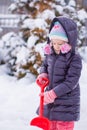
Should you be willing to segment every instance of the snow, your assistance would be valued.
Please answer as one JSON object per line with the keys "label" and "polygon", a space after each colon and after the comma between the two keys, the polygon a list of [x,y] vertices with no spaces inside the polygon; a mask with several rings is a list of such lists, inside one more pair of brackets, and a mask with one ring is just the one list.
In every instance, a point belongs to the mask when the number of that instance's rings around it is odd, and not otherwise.
{"label": "snow", "polygon": [[46,10],[41,13],[43,14],[40,14],[37,16],[45,20],[49,18],[50,19],[52,20],[55,16],[55,15],[54,11],[53,11],[46,9]]}
{"label": "snow", "polygon": [[17,54],[17,58],[16,63],[20,63],[21,62],[26,64],[26,60],[29,55],[29,50],[23,46],[22,46],[18,52]]}
{"label": "snow", "polygon": [[63,14],[63,7],[59,5],[58,6],[57,4],[56,9],[60,14]]}
{"label": "snow", "polygon": [[81,56],[86,63],[87,61],[87,46],[85,46],[81,47],[78,51],[79,51]]}
{"label": "snow", "polygon": [[29,0],[21,0],[21,2],[25,2],[25,3]]}
{"label": "snow", "polygon": [[11,11],[18,9],[17,8],[17,6],[16,5],[12,3],[9,7],[8,10]]}
{"label": "snow", "polygon": [[82,10],[78,11],[78,18],[82,21],[85,19],[87,19],[87,14],[85,10],[84,9],[80,9]]}
{"label": "snow", "polygon": [[35,48],[36,52],[39,52],[42,58],[44,58],[44,56],[43,49],[47,42],[43,43],[41,43],[37,44]]}
{"label": "snow", "polygon": [[79,130],[77,129],[82,130],[86,130],[87,128],[87,115],[86,117],[87,113],[87,102],[86,104],[87,98],[87,93],[86,95],[87,89],[87,63],[83,62],[83,67],[80,80],[81,90],[81,119],[76,125],[76,129],[74,130]]}
{"label": "snow", "polygon": [[69,6],[76,6],[76,2],[73,0],[72,0],[69,2]]}
{"label": "snow", "polygon": [[45,29],[47,27],[47,23],[43,20],[45,19],[38,18],[34,20],[29,18],[28,18],[26,19],[25,19],[23,23],[22,28],[28,28],[33,29],[38,28]]}
{"label": "snow", "polygon": [[[6,75],[6,69],[4,65],[0,66],[0,103],[1,104],[0,109],[0,129],[3,130],[37,130],[41,129],[33,126],[30,126],[30,122],[33,118],[37,116],[36,114],[36,110],[38,106],[39,102],[39,96],[40,89],[35,82],[35,77],[31,74],[27,75],[26,77],[19,80],[16,79],[16,78]],[[87,89],[87,63],[83,62],[83,67],[81,76],[80,80],[81,90],[81,119],[75,126],[75,130],[86,130],[87,128],[87,102],[86,104],[87,97],[87,93],[86,95]]]}
{"label": "snow", "polygon": [[38,37],[33,35],[29,37],[27,41],[28,47],[29,48],[35,47],[34,46],[35,44],[38,39]]}
{"label": "snow", "polygon": [[0,34],[3,30],[0,26]]}
{"label": "snow", "polygon": [[[0,116],[0,130],[39,130],[41,129],[33,126],[30,126],[30,122],[33,118],[37,116],[36,114],[36,110],[39,104],[39,96],[40,89],[35,82],[35,76],[28,72],[25,77],[19,80],[18,80],[14,77],[8,76],[7,74],[9,70],[6,66],[7,65],[0,65]],[[40,53],[43,59],[44,55],[43,54],[43,48],[46,43],[41,43],[34,45],[39,40],[38,37],[33,34],[29,37],[26,43],[18,35],[13,32],[10,32],[2,37],[2,39],[0,39],[0,63],[4,58],[4,61],[8,61],[10,59],[9,52],[10,54],[12,59],[8,62],[14,62],[13,56],[14,57],[16,57],[17,71],[20,71],[20,64],[25,64],[28,60],[33,62],[35,60],[35,56],[29,57],[31,52],[31,47],[35,46],[35,51]],[[81,117],[80,122],[76,123],[75,128],[74,130],[86,130],[87,128],[87,102],[86,104],[87,97],[87,93],[86,95],[87,89],[87,47],[80,47],[79,52],[85,62],[83,62],[83,66],[82,73],[80,80],[81,90]],[[18,23],[20,19],[24,19],[23,23],[22,28],[29,28],[30,30],[34,30],[35,28],[39,28],[45,30],[48,26],[45,20],[49,18],[51,21],[55,16],[55,11],[47,9],[40,14],[41,13],[38,14],[36,20],[31,18],[26,15],[9,15],[10,18],[16,19],[14,25]],[[85,33],[85,29],[82,23],[84,23],[87,18],[87,12],[83,9],[82,8],[79,12],[78,10],[76,15],[75,10],[75,1],[73,0],[69,1],[69,5],[65,4],[64,0],[56,0],[56,1],[61,3],[61,7],[60,5],[54,5],[53,3],[52,7],[57,9],[56,10],[61,14],[68,15],[67,10],[75,17],[79,19],[80,20],[76,22],[81,27],[80,34],[81,32],[80,38],[84,39]],[[9,7],[9,11],[11,10],[15,10],[17,7],[17,5],[13,4]],[[18,5],[22,7],[27,1],[28,0],[26,0],[19,0],[24,3]],[[8,18],[8,15],[1,15],[1,18]],[[30,6],[33,7],[34,3],[37,0],[33,0]],[[37,68],[36,64],[32,67]],[[13,25],[11,21],[10,23],[11,27]],[[18,0],[13,0],[17,2],[16,3],[20,1]],[[7,26],[9,24],[7,19]],[[2,28],[0,28],[0,33],[2,30]]]}
{"label": "snow", "polygon": [[[29,74],[26,78],[19,81],[18,81],[14,78],[10,77],[5,74],[5,66],[1,66],[0,69],[0,84],[1,82],[0,91],[0,104],[1,102],[0,111],[0,129],[3,130],[18,130],[20,129],[25,130],[29,129],[29,121],[30,121],[32,116],[34,116],[34,114],[35,108],[38,106],[34,103],[35,104],[30,104],[33,102],[37,102],[38,98],[34,98],[36,97],[34,96],[38,97],[36,92],[38,88],[34,82],[35,80],[33,76],[33,75]],[[30,100],[33,99],[32,101]]]}
{"label": "snow", "polygon": [[61,5],[65,6],[63,5],[65,5],[65,1],[63,0],[60,1]]}
{"label": "snow", "polygon": [[[17,45],[21,45],[25,43],[24,40],[23,40],[14,32],[10,32],[8,33],[1,37],[3,38],[1,39],[3,43],[4,42],[6,45],[4,46],[15,47]],[[14,41],[15,41],[15,42],[14,43]]]}

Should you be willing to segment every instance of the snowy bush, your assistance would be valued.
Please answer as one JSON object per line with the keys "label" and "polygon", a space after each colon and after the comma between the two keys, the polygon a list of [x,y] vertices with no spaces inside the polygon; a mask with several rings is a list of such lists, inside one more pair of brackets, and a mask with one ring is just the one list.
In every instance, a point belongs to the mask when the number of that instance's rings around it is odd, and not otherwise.
{"label": "snowy bush", "polygon": [[0,49],[0,54],[1,52],[0,56],[1,56],[0,58],[1,64],[6,64],[6,65],[8,69],[7,73],[10,75],[14,75],[18,78],[22,78],[23,77],[28,73],[32,73],[36,75],[38,75],[38,69],[41,64],[41,57],[39,53],[35,51],[35,50],[34,46],[29,46],[26,42],[25,43],[23,39],[16,34],[12,32],[11,32],[7,34],[2,37]]}
{"label": "snowy bush", "polygon": [[[66,4],[64,0],[59,1],[53,0],[55,1],[50,0],[46,1],[46,0],[42,2],[43,1],[36,0],[32,1],[24,0],[23,1],[18,0],[14,2],[14,6],[15,4],[17,9],[14,11],[12,12],[16,13],[18,12],[18,8],[21,12],[22,13],[26,13],[27,15],[28,16],[23,19],[22,20],[21,30],[23,34],[23,37],[26,41],[31,35],[31,33],[37,33],[35,34],[40,36],[39,37],[38,44],[39,42],[43,42],[45,41],[47,36],[48,30],[50,23],[55,16],[63,15],[71,18],[76,22],[78,26],[79,36],[78,41],[82,41],[80,42],[78,42],[78,46],[82,46],[83,43],[84,45],[85,39],[85,35],[86,31],[85,27],[87,20],[86,22],[87,17],[87,13],[85,9],[79,9],[77,6],[75,1],[74,0],[68,1],[68,5]],[[20,9],[20,5],[23,4],[22,9]],[[12,7],[11,10],[13,10]],[[41,35],[42,32],[42,37]],[[42,22],[42,26],[41,24]]]}

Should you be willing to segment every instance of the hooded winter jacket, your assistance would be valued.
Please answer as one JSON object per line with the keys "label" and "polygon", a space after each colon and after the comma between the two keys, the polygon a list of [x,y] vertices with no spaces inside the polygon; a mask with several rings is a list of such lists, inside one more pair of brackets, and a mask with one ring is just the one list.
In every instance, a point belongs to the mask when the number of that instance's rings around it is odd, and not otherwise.
{"label": "hooded winter jacket", "polygon": [[[66,121],[75,121],[79,120],[80,114],[80,91],[79,80],[81,73],[82,65],[80,56],[77,53],[76,55],[75,49],[77,41],[77,27],[76,23],[72,20],[68,18],[60,16],[61,17],[55,18],[54,18],[50,27],[50,32],[55,22],[58,21],[59,21],[65,30],[69,40],[69,43],[72,47],[71,51],[65,54],[59,53],[61,54],[56,54],[53,50],[52,53],[50,55],[46,55],[45,59],[41,67],[41,73],[47,73],[49,78],[50,82],[49,86],[46,89],[46,91],[53,89],[57,96],[57,97],[54,102],[54,103],[49,104],[44,106],[44,116],[48,118],[49,120]],[[49,43],[49,38],[48,41]]]}

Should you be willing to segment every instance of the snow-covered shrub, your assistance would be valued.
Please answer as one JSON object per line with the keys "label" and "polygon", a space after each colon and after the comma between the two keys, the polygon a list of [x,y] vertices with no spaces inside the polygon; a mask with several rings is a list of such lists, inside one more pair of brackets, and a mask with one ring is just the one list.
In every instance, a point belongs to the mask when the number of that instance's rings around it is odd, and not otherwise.
{"label": "snow-covered shrub", "polygon": [[[38,75],[38,68],[40,67],[41,63],[41,57],[39,53],[35,50],[34,45],[35,40],[34,39],[32,44],[30,43],[30,47],[29,44],[30,41],[31,43],[32,42],[32,38],[29,40],[28,41],[28,45],[26,42],[25,43],[23,39],[13,32],[11,32],[3,36],[1,41],[0,44],[1,42],[0,51],[1,55],[0,59],[1,63],[6,64],[7,68],[9,68],[8,74],[10,75],[14,75],[18,78],[22,78],[24,76],[28,73],[32,73],[36,75]],[[36,39],[37,41],[37,38]]]}
{"label": "snow-covered shrub", "polygon": [[[46,38],[48,32],[49,26],[52,20],[55,16],[63,15],[71,18],[76,21],[76,22],[78,26],[78,30],[79,34],[78,41],[80,40],[82,42],[78,42],[78,46],[82,46],[83,43],[84,45],[85,39],[85,25],[87,21],[86,22],[87,17],[87,13],[85,9],[83,9],[83,8],[79,10],[79,8],[77,6],[75,1],[73,0],[69,1],[67,5],[64,0],[60,1],[53,0],[55,1],[50,0],[46,1],[46,0],[42,2],[42,1],[37,0],[31,1],[26,1],[28,0],[22,1],[18,0],[14,2],[14,6],[15,4],[16,6],[17,9],[15,11],[16,13],[18,8],[21,11],[26,12],[24,13],[28,16],[23,19],[22,20],[21,30],[23,35],[23,37],[26,41],[31,35],[31,33],[35,33],[39,35],[39,37],[38,44],[39,42],[43,42],[47,39]],[[22,9],[22,10],[20,9],[20,5],[23,4]],[[43,26],[42,28],[41,24],[42,22]],[[41,18],[41,22],[40,24],[40,20]],[[37,22],[37,26],[36,24]]]}

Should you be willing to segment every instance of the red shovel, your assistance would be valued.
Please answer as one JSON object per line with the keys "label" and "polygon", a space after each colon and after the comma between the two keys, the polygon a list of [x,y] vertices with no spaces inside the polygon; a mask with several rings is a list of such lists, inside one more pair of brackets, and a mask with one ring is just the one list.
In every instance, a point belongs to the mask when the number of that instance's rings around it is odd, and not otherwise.
{"label": "red shovel", "polygon": [[[39,117],[37,117],[31,120],[30,125],[36,126],[43,129],[44,130],[50,130],[50,122],[47,118],[43,117],[43,106],[44,96],[40,96],[40,104],[39,113]],[[49,84],[49,80],[47,78],[43,78],[43,82],[41,84],[37,78],[36,83],[40,86],[41,90],[41,94],[42,93],[44,92],[44,88]]]}

